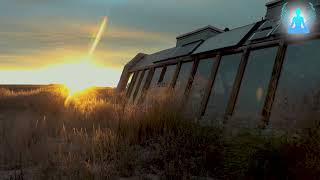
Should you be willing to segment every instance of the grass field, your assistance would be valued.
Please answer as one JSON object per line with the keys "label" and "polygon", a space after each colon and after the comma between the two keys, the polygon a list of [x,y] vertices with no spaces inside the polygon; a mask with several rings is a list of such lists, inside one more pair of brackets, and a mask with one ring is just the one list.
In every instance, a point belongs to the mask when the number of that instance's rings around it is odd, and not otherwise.
{"label": "grass field", "polygon": [[231,135],[227,133],[234,126],[228,125],[222,128],[208,127],[201,126],[184,117],[181,113],[175,99],[169,94],[153,100],[147,105],[131,105],[127,104],[124,96],[115,94],[113,89],[103,88],[90,89],[84,93],[77,94],[73,97],[68,97],[68,90],[62,86],[44,86],[24,89],[4,87],[0,88],[0,179],[117,179],[121,178],[150,179],[203,179],[207,178],[218,179],[317,179],[320,174],[320,154],[320,135],[318,125],[299,135],[275,137],[265,134],[260,130],[251,131],[243,130]]}

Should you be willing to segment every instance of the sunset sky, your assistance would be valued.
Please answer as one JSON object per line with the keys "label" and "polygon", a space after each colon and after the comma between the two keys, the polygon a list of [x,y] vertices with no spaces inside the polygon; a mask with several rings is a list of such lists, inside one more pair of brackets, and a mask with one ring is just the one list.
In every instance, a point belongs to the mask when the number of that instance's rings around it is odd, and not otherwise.
{"label": "sunset sky", "polygon": [[92,61],[101,68],[87,76],[92,83],[99,86],[115,86],[119,79],[123,66],[139,52],[150,53],[174,46],[176,36],[210,24],[220,28],[228,27],[232,28],[254,22],[261,19],[265,13],[265,0],[243,0],[239,1],[213,0],[0,0],[1,4],[0,9],[0,84],[39,84],[60,83],[64,78],[72,76],[76,79],[80,74],[85,75],[86,71],[82,71],[73,66],[58,67],[64,64],[72,64],[85,59],[104,16],[108,17],[109,22],[103,37],[92,57]]}

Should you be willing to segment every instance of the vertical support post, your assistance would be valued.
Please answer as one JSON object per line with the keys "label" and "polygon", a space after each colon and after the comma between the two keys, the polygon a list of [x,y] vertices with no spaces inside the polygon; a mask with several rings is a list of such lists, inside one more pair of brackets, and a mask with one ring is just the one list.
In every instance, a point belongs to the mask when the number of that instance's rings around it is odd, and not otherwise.
{"label": "vertical support post", "polygon": [[287,46],[288,45],[283,42],[282,42],[278,50],[275,62],[273,69],[272,75],[268,88],[268,93],[267,93],[265,102],[264,107],[262,111],[262,115],[261,128],[265,128],[268,125],[274,100],[275,98],[276,92],[280,77],[285,57]]}
{"label": "vertical support post", "polygon": [[162,82],[164,78],[165,72],[166,74],[167,66],[164,66],[162,69],[158,82],[158,84]]}
{"label": "vertical support post", "polygon": [[170,87],[173,88],[175,87],[179,74],[181,69],[182,63],[183,62],[179,61],[176,68],[173,78],[172,83],[171,81]]}
{"label": "vertical support post", "polygon": [[199,63],[200,60],[197,58],[195,58],[192,68],[192,70],[190,76],[188,80],[188,83],[184,93],[185,97],[186,100],[188,97],[193,83],[194,77],[196,73]]}
{"label": "vertical support post", "polygon": [[126,93],[126,96],[129,97],[130,97],[131,93],[132,90],[135,83],[137,79],[138,73],[138,71],[134,72],[134,74],[132,80]]}
{"label": "vertical support post", "polygon": [[133,95],[132,102],[134,102],[136,97],[141,85],[142,81],[144,77],[144,75],[146,71],[147,70],[143,70],[139,79],[136,80],[138,80],[138,84],[137,84],[136,88],[133,93],[135,93]]}
{"label": "vertical support post", "polygon": [[145,86],[145,90],[147,91],[150,87],[151,82],[155,72],[155,68],[151,68],[149,74],[149,76],[146,81]]}
{"label": "vertical support post", "polygon": [[244,50],[244,51],[237,74],[232,90],[231,94],[227,107],[225,114],[225,122],[232,116],[235,106],[241,85],[241,84],[248,60],[250,50],[248,48]]}
{"label": "vertical support post", "polygon": [[141,103],[146,96],[147,92],[149,88],[153,77],[155,72],[155,68],[151,68],[150,70],[144,86],[142,92],[142,93],[139,100],[138,99],[138,103]]}
{"label": "vertical support post", "polygon": [[211,73],[209,79],[209,81],[206,87],[204,96],[201,103],[201,108],[199,112],[198,119],[202,119],[201,118],[205,113],[206,108],[209,100],[209,98],[212,92],[211,91],[212,88],[214,84],[218,70],[221,60],[222,55],[218,54],[217,55],[214,59],[215,61],[212,67]]}
{"label": "vertical support post", "polygon": [[125,91],[127,90],[126,87],[129,77],[130,73],[128,72],[128,68],[129,69],[127,65],[125,65],[123,70],[118,84],[116,89],[117,93],[121,93],[125,92],[126,93]]}

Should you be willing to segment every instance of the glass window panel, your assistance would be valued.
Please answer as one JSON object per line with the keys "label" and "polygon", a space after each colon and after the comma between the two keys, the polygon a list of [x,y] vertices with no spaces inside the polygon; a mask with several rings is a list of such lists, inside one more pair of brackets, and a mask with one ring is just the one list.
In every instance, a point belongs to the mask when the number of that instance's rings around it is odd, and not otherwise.
{"label": "glass window panel", "polygon": [[204,59],[199,61],[199,64],[195,75],[187,102],[186,107],[186,114],[189,115],[193,116],[200,111],[201,104],[205,91],[206,87],[207,87],[211,72],[213,64],[214,59],[212,58],[208,58],[210,59]]}
{"label": "glass window panel", "polygon": [[133,95],[134,97],[135,92],[137,89],[141,76],[143,71],[139,71],[137,77],[136,81],[135,82],[132,90],[130,96],[129,101],[130,103],[133,99]]}
{"label": "glass window panel", "polygon": [[275,62],[278,46],[269,48],[252,51],[249,56],[248,63],[246,67],[239,93],[235,108],[235,117],[238,117],[250,119],[254,119],[255,120],[260,118],[268,89],[269,82],[270,82],[274,64]]}
{"label": "glass window panel", "polygon": [[126,89],[128,89],[131,83],[133,77],[133,73],[130,73],[129,76],[126,86]]}
{"label": "glass window panel", "polygon": [[181,66],[175,87],[175,91],[178,92],[179,95],[183,95],[185,91],[189,78],[191,74],[192,68],[194,62],[193,61],[191,62],[183,63]]}
{"label": "glass window panel", "polygon": [[229,31],[218,34],[208,39],[202,44],[192,53],[195,54],[206,52],[209,51],[226,47],[229,47],[237,45],[243,38],[243,37],[249,33],[251,29],[255,26],[255,23],[249,25],[233,29]]}
{"label": "glass window panel", "polygon": [[242,54],[232,54],[234,55],[230,55],[224,56],[222,57],[213,87],[212,88],[211,92],[204,117],[202,118],[206,121],[209,121],[213,123],[221,123],[228,103],[229,98],[231,94],[233,86],[237,73],[239,66],[241,60]]}
{"label": "glass window panel", "polygon": [[135,83],[136,77],[138,75],[138,71],[136,72],[134,72],[132,78],[132,79],[128,87],[127,91],[127,95],[130,99],[130,96],[133,91],[132,89],[133,89],[134,84],[132,83]]}
{"label": "glass window panel", "polygon": [[302,128],[308,124],[305,120],[311,114],[310,111],[314,109],[319,109],[319,105],[315,106],[318,100],[317,95],[319,98],[320,79],[320,75],[319,71],[320,67],[320,53],[319,49],[320,45],[320,40],[313,40],[302,43],[290,45],[288,46],[282,69],[274,103],[271,114],[270,122],[273,127],[284,129]]}
{"label": "glass window panel", "polygon": [[176,69],[176,65],[171,65],[167,67],[164,77],[161,83],[161,86],[165,86],[166,87],[170,86],[171,83],[173,79],[174,74]]}
{"label": "glass window panel", "polygon": [[149,70],[146,70],[143,77],[141,84],[139,87],[135,100],[135,102],[139,102],[138,101],[142,93],[143,88],[147,79],[149,72]]}
{"label": "glass window panel", "polygon": [[160,68],[156,68],[152,79],[150,84],[150,88],[153,88],[157,86],[158,84],[158,82],[160,78],[163,67],[158,67]]}

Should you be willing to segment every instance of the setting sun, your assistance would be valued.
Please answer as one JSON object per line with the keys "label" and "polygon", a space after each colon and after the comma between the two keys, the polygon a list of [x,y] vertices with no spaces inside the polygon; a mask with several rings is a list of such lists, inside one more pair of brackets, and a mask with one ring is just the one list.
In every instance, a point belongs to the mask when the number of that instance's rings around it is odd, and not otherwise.
{"label": "setting sun", "polygon": [[92,57],[98,45],[107,26],[107,17],[104,17],[99,29],[95,37],[92,45],[88,53],[88,57],[81,60],[79,60],[74,63],[65,64],[52,68],[55,72],[59,73],[66,74],[65,78],[61,83],[65,85],[68,88],[69,92],[69,96],[73,96],[75,93],[80,92],[87,89],[98,85],[92,80],[99,76],[99,73],[106,70],[105,69],[100,67],[97,65],[93,64],[93,62]]}
{"label": "setting sun", "polygon": [[95,79],[101,75],[105,69],[94,64],[89,61],[80,61],[82,62],[67,64],[63,65],[52,68],[52,70],[58,73],[65,74],[65,78],[61,83],[65,85],[68,89],[69,91],[69,95],[72,95],[76,93],[97,85]]}

